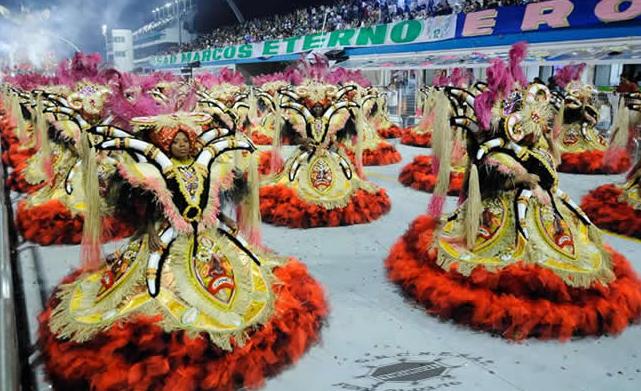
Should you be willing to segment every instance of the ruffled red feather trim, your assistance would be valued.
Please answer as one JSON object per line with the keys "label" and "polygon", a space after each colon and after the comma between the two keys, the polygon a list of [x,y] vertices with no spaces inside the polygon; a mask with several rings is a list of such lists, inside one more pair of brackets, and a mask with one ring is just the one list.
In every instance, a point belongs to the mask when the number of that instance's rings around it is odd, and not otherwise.
{"label": "ruffled red feather trim", "polygon": [[577,153],[563,153],[561,157],[562,161],[561,165],[558,167],[558,171],[567,173],[590,174],[617,174],[626,172],[631,166],[631,160],[629,155],[624,149],[613,153],[605,160],[606,151],[593,150]]}
{"label": "ruffled red feather trim", "polygon": [[287,226],[293,228],[331,227],[367,223],[375,220],[388,212],[391,208],[391,202],[385,190],[381,189],[374,193],[369,193],[361,189],[353,194],[348,205],[342,208],[326,209],[321,206],[305,202],[299,198],[294,190],[282,185],[271,185],[260,188],[260,208],[263,221],[276,225]]}
{"label": "ruffled red feather trim", "polygon": [[432,217],[425,215],[414,220],[407,232],[393,247],[385,262],[390,279],[400,285],[406,293],[424,305],[430,314],[471,326],[476,329],[497,333],[507,338],[517,340],[529,337],[566,340],[575,335],[595,335],[619,333],[641,316],[641,283],[626,259],[612,249],[608,249],[613,258],[613,263],[616,280],[606,287],[598,284],[589,289],[570,288],[551,271],[534,265],[520,263],[509,266],[493,273],[481,267],[476,268],[468,278],[457,272],[455,266],[448,273],[436,264],[436,250],[431,248],[437,223]]}
{"label": "ruffled red feather trim", "polygon": [[[399,176],[399,181],[404,185],[420,191],[431,192],[434,190],[437,180],[437,176],[433,174],[432,163],[433,156],[421,155],[417,155],[414,160],[403,168]],[[448,193],[450,195],[458,195],[462,188],[464,180],[464,173],[450,173],[450,187]]]}
{"label": "ruffled red feather trim", "polygon": [[262,133],[257,132],[253,132],[251,136],[254,143],[254,144],[261,145],[271,145],[273,142],[273,138]]}
{"label": "ruffled red feather trim", "polygon": [[582,199],[581,208],[596,225],[603,229],[616,233],[637,238],[641,238],[641,210],[636,209],[624,201],[619,201],[619,197],[623,194],[623,189],[613,184],[606,184],[593,190]]}
{"label": "ruffled red feather trim", "polygon": [[[400,154],[393,145],[383,141],[384,142],[379,143],[376,149],[363,151],[363,166],[379,166],[399,163],[402,159]],[[355,153],[351,150],[345,149],[345,152],[350,159],[355,163]]]}
{"label": "ruffled red feather trim", "polygon": [[[302,263],[292,260],[282,267],[273,270],[278,280],[272,287],[276,296],[274,317],[265,324],[249,332],[245,346],[235,346],[232,352],[223,351],[215,347],[205,335],[192,339],[186,336],[184,332],[165,332],[157,324],[161,317],[141,317],[115,325],[85,343],[77,343],[57,338],[49,331],[48,322],[56,299],[54,292],[46,309],[40,316],[40,342],[46,368],[55,389],[66,390],[79,389],[101,391],[149,390],[178,391],[201,390],[229,391],[244,387],[253,388],[262,385],[267,377],[274,376],[284,368],[296,362],[310,346],[319,340],[321,327],[328,311],[322,288],[310,275]],[[78,277],[77,273],[62,281],[67,283]]]}
{"label": "ruffled red feather trim", "polygon": [[432,133],[428,132],[420,134],[415,132],[412,128],[408,128],[401,136],[401,144],[407,145],[427,148],[431,146],[431,141]]}
{"label": "ruffled red feather trim", "polygon": [[[82,239],[84,217],[77,215],[72,216],[68,208],[58,200],[51,200],[29,208],[24,201],[18,203],[16,215],[16,226],[24,239],[42,245],[65,244],[79,244]],[[113,240],[131,236],[135,231],[135,227],[122,219],[112,216],[105,216],[103,220],[103,241]]]}
{"label": "ruffled red feather trim", "polygon": [[382,129],[378,129],[377,132],[378,133],[380,137],[387,139],[399,138],[402,134],[402,129],[396,125],[395,125],[390,126],[390,127]]}
{"label": "ruffled red feather trim", "polygon": [[[272,151],[261,151],[259,156],[258,169],[260,175],[266,176],[272,174],[271,165],[271,160],[273,155]],[[280,167],[276,167],[275,171],[281,170],[285,163],[281,158]]]}
{"label": "ruffled red feather trim", "polygon": [[6,180],[6,186],[16,192],[29,194],[45,186],[45,181],[35,185],[33,185],[27,182],[24,176],[24,170],[27,166],[27,162],[23,162],[18,165],[8,176]]}

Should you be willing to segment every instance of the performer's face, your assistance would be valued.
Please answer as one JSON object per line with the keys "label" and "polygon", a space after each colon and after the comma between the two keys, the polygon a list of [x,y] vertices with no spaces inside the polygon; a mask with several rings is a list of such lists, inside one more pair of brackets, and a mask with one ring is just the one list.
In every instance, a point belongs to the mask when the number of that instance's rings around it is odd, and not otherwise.
{"label": "performer's face", "polygon": [[171,145],[171,152],[174,158],[181,160],[189,157],[191,148],[189,140],[187,136],[183,132],[179,132],[175,137]]}
{"label": "performer's face", "polygon": [[320,117],[323,115],[324,111],[323,105],[318,104],[314,105],[313,108],[312,108],[314,116],[319,117]]}

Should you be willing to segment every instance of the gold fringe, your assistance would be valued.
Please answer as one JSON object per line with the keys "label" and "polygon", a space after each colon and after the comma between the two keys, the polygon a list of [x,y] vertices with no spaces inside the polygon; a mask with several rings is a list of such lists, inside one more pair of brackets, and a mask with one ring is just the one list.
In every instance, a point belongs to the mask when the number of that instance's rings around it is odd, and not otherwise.
{"label": "gold fringe", "polygon": [[355,147],[355,157],[357,173],[360,177],[364,176],[363,167],[363,151],[364,153],[363,143],[367,126],[364,113],[363,114],[362,108],[355,109],[356,115],[355,119],[356,123],[357,141]]}
{"label": "gold fringe", "polygon": [[15,96],[11,101],[11,114],[15,123],[16,128],[15,131],[16,137],[22,142],[26,141],[26,130],[27,124],[23,116],[19,97]]}
{"label": "gold fringe", "polygon": [[625,104],[625,100],[621,99],[618,109],[613,122],[612,133],[611,131],[612,137],[610,141],[610,147],[614,146],[624,148],[627,146],[629,129],[629,122],[630,118],[629,111]]}
{"label": "gold fringe", "polygon": [[250,123],[249,129],[246,131],[249,138],[254,128],[259,122],[258,107],[257,100],[255,94],[254,88],[251,88],[249,99],[249,107],[247,115]]}
{"label": "gold fringe", "polygon": [[470,170],[468,192],[468,197],[466,203],[464,224],[467,247],[471,250],[474,246],[481,222],[481,215],[483,210],[483,206],[481,198],[478,171],[476,164],[472,164]]}
{"label": "gold fringe", "polygon": [[434,97],[435,101],[434,103],[435,117],[433,127],[433,135],[432,142],[434,155],[439,161],[439,168],[436,187],[435,186],[434,195],[439,196],[445,196],[449,190],[451,166],[451,159],[453,143],[453,138],[452,131],[449,124],[449,111],[447,98],[443,92],[436,92]]}
{"label": "gold fringe", "polygon": [[260,182],[258,168],[258,153],[253,153],[249,156],[248,179],[247,178],[249,191],[243,202],[241,209],[241,223],[240,225],[241,233],[251,241],[259,240],[260,236],[261,220],[259,201],[259,190]]}
{"label": "gold fringe", "polygon": [[99,191],[99,185],[96,152],[89,142],[89,135],[86,133],[82,133],[81,140],[80,150],[83,163],[82,180],[86,206],[86,211],[84,215],[82,247],[93,250],[98,246],[98,252],[90,251],[90,254],[83,254],[82,264],[86,268],[93,268],[99,265],[101,255],[99,250],[100,245],[102,226],[101,217],[101,199]]}
{"label": "gold fringe", "polygon": [[[273,119],[273,127],[274,127],[272,143],[272,154],[275,156],[281,156],[282,146],[282,139],[281,141],[282,134],[282,130],[284,125],[284,121],[281,109],[279,105],[276,105],[276,110],[272,113]],[[272,171],[276,169],[270,162],[270,167]],[[271,160],[275,162],[274,158]]]}

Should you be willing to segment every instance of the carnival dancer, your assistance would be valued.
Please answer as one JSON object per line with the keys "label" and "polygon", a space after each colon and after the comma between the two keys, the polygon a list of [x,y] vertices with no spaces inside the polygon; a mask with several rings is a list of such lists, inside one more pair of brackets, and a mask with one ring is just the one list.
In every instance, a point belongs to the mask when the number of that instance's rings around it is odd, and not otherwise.
{"label": "carnival dancer", "polygon": [[[601,228],[611,232],[641,239],[641,159],[629,172],[623,184],[606,184],[591,191],[582,199],[581,207],[594,223]],[[637,93],[623,95],[622,100],[624,104],[617,116],[620,120],[615,122],[615,133],[622,128],[633,129],[638,125],[641,111],[641,95]]]}
{"label": "carnival dancer", "polygon": [[[34,117],[38,143],[38,152],[30,158],[24,170],[24,177],[31,183],[43,183],[40,188],[19,201],[16,213],[16,227],[25,240],[32,241],[42,245],[80,243],[87,198],[82,185],[86,179],[80,174],[82,149],[79,142],[84,132],[103,120],[104,104],[111,90],[106,85],[105,74],[97,70],[99,57],[77,54],[73,62],[68,64],[69,69],[62,67],[56,78],[73,92],[65,96],[43,90],[34,91],[36,105]],[[116,170],[113,161],[104,153],[97,157],[97,174],[101,184],[97,195],[103,199],[105,234],[105,239],[126,237],[133,233],[133,227],[128,219],[107,206],[107,198],[117,197],[118,189],[106,180]]]}
{"label": "carnival dancer", "polygon": [[[55,292],[40,319],[40,341],[47,371],[55,387],[60,389],[125,390],[230,390],[261,385],[265,378],[296,361],[319,336],[319,331],[327,311],[322,289],[300,262],[271,254],[243,235],[257,228],[225,216],[226,204],[255,204],[258,198],[237,189],[237,178],[244,178],[231,151],[238,151],[239,158],[250,159],[255,147],[243,134],[224,128],[212,128],[213,118],[205,113],[172,112],[168,114],[134,118],[131,133],[109,125],[91,128],[103,141],[95,145],[96,151],[111,151],[118,162],[119,175],[142,193],[138,201],[144,216],[140,231],[126,244],[97,265],[96,232],[100,231],[94,220],[83,241],[90,247],[84,268],[67,277]],[[89,171],[92,157],[89,153],[84,168]],[[245,188],[258,187],[247,182]]]}
{"label": "carnival dancer", "polygon": [[[514,81],[507,66],[496,59],[488,71],[489,89],[479,96],[465,94],[465,99],[472,100],[477,120],[464,117],[452,117],[452,124],[464,127],[469,137],[468,154],[470,161],[465,184],[465,200],[451,215],[440,219],[440,208],[431,208],[432,213],[417,218],[406,233],[393,247],[386,261],[389,277],[402,286],[406,293],[423,303],[431,314],[512,339],[521,339],[529,337],[567,339],[576,335],[617,334],[641,316],[641,283],[624,257],[602,243],[600,232],[578,206],[560,188],[555,167],[559,160],[552,129],[554,114],[550,93],[544,85],[536,84],[518,92],[510,91]],[[440,175],[438,180],[447,180],[448,175]]]}
{"label": "carnival dancer", "polygon": [[248,100],[249,98],[249,88],[245,83],[245,78],[241,73],[225,68],[217,74],[213,74],[208,72],[199,74],[195,78],[197,93],[199,98],[198,105],[198,109],[213,116],[216,126],[246,132],[252,130],[248,128],[249,121],[248,114],[250,107]]}
{"label": "carnival dancer", "polygon": [[418,89],[416,96],[417,108],[417,116],[421,118],[418,124],[411,128],[406,129],[401,136],[401,143],[407,145],[418,147],[427,148],[431,146],[432,132],[432,127],[435,115],[433,92],[435,88],[450,86],[461,88],[467,88],[470,83],[471,79],[470,75],[461,68],[455,68],[450,76],[446,75],[445,71],[438,74],[432,81],[432,86],[424,86]]}
{"label": "carnival dancer", "polygon": [[[350,118],[361,124],[365,122],[357,104],[349,99],[343,99],[344,94],[356,90],[355,86],[347,87],[339,91],[336,85],[323,82],[323,72],[307,72],[308,78],[292,90],[285,90],[281,92],[285,97],[280,106],[287,124],[295,130],[303,141],[296,151],[287,159],[282,170],[263,181],[260,193],[260,206],[263,220],[268,223],[296,228],[304,228],[358,224],[373,221],[389,211],[391,204],[386,192],[364,179],[361,166],[355,166],[339,146],[340,136],[348,138],[345,128]],[[355,113],[359,116],[355,119],[351,118]]]}
{"label": "carnival dancer", "polygon": [[[352,71],[341,68],[336,68],[329,72],[325,77],[326,82],[337,86],[339,99],[357,103],[349,110],[353,112],[347,124],[345,134],[353,137],[345,137],[342,144],[348,155],[354,162],[358,155],[362,155],[362,164],[366,166],[376,166],[394,164],[401,161],[401,156],[394,146],[380,137],[375,128],[372,118],[378,96],[371,88],[371,82],[358,71]],[[361,112],[365,118],[357,127],[356,120],[361,116]],[[361,132],[355,135],[356,131]]]}
{"label": "carnival dancer", "polygon": [[628,136],[627,128],[620,132],[609,141],[595,128],[599,120],[599,110],[594,106],[593,99],[596,92],[591,85],[584,84],[579,80],[586,64],[569,65],[559,70],[555,76],[556,84],[564,89],[559,93],[564,101],[562,113],[562,123],[559,137],[562,162],[558,169],[560,172],[590,174],[611,174],[622,173],[628,170],[631,165],[630,155],[627,150]]}
{"label": "carnival dancer", "polygon": [[[279,91],[288,89],[293,84],[301,81],[295,79],[301,76],[293,68],[289,68],[283,72],[278,72],[270,74],[257,76],[252,79],[253,84],[258,105],[258,117],[259,123],[252,132],[252,139],[256,145],[273,145],[274,141],[282,145],[290,145],[296,136],[295,133],[287,132],[288,129],[281,129],[282,126],[277,126],[277,110],[282,96]],[[275,136],[278,140],[274,140]]]}
{"label": "carnival dancer", "polygon": [[401,137],[402,133],[402,129],[396,124],[391,121],[389,116],[388,101],[388,92],[372,86],[368,92],[376,96],[375,101],[371,110],[364,109],[371,114],[369,118],[380,137],[387,139],[392,139]]}

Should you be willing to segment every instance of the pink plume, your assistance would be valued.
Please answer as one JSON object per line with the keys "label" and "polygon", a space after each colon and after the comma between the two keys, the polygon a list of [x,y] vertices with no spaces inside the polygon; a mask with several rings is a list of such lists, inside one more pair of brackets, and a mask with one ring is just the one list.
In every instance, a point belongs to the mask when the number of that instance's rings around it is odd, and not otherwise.
{"label": "pink plume", "polygon": [[433,78],[432,85],[436,87],[441,87],[446,86],[450,83],[450,79],[444,72],[438,74]]}
{"label": "pink plume", "polygon": [[526,87],[528,84],[527,79],[523,70],[521,64],[527,55],[528,44],[524,41],[520,41],[522,42],[515,43],[511,48],[509,52],[509,65],[513,79],[521,85],[521,87]]}
{"label": "pink plume", "polygon": [[491,66],[486,70],[488,87],[486,91],[475,98],[475,114],[482,129],[489,129],[492,113],[492,108],[496,102],[508,95],[511,90],[514,83],[511,72],[503,61],[499,59],[495,59],[491,61]]}
{"label": "pink plume", "polygon": [[563,67],[557,71],[554,77],[556,84],[562,88],[565,88],[570,82],[575,81],[580,79],[583,72],[585,68],[586,64],[582,63],[583,64],[570,64]]}
{"label": "pink plume", "polygon": [[214,74],[207,72],[199,74],[195,77],[195,78],[198,84],[199,84],[206,88],[206,89],[210,89],[216,85],[219,84],[217,78]]}
{"label": "pink plume", "polygon": [[462,68],[455,68],[452,72],[450,79],[451,84],[455,87],[459,87],[460,88],[469,83],[469,74],[465,72]]}

